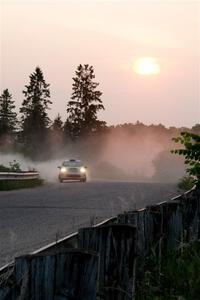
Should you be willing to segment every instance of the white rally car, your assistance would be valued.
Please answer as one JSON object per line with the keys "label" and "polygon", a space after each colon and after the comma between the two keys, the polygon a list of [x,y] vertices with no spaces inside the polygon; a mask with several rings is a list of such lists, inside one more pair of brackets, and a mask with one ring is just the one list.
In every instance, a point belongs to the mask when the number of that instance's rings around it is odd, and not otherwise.
{"label": "white rally car", "polygon": [[60,169],[59,173],[58,178],[61,183],[65,180],[77,180],[82,182],[86,182],[87,178],[86,173],[86,168],[80,160],[72,159],[68,159],[70,160],[65,160],[60,167],[57,167]]}

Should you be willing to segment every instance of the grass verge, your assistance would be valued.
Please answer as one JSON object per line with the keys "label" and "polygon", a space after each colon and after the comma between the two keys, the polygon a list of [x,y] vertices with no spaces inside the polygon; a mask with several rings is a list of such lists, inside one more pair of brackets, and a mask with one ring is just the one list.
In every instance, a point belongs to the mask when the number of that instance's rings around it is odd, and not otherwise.
{"label": "grass verge", "polygon": [[167,256],[162,258],[160,263],[158,257],[154,254],[150,255],[146,262],[145,273],[142,282],[139,282],[136,295],[134,299],[137,300],[183,300],[196,300],[200,299],[200,241],[192,243],[183,245],[183,247],[177,251],[171,251]]}
{"label": "grass verge", "polygon": [[35,187],[40,186],[43,184],[43,180],[41,179],[31,179],[27,180],[18,180],[20,181],[12,180],[1,180],[0,183],[0,191],[7,191],[11,190],[27,188],[31,188]]}

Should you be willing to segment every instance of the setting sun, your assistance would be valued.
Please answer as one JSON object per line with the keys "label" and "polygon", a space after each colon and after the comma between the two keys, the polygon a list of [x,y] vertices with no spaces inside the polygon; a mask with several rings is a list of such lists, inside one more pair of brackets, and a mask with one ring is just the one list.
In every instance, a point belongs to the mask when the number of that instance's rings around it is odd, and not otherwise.
{"label": "setting sun", "polygon": [[135,61],[133,67],[134,72],[141,75],[155,75],[160,73],[160,67],[155,58],[149,57],[142,57],[144,58],[140,58]]}

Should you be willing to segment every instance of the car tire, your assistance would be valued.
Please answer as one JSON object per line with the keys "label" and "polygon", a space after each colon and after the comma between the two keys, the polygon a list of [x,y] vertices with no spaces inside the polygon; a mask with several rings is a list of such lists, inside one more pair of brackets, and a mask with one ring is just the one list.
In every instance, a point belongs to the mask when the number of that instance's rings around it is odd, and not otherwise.
{"label": "car tire", "polygon": [[86,182],[86,178],[82,179],[79,181],[85,183]]}

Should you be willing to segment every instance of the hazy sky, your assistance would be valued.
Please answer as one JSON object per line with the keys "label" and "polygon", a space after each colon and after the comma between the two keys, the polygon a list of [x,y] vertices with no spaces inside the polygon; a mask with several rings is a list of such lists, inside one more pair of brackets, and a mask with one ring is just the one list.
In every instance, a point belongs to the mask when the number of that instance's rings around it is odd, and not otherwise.
{"label": "hazy sky", "polygon": [[[29,76],[38,64],[42,68],[46,81],[51,84],[51,94],[53,103],[50,115],[53,119],[59,112],[66,119],[66,105],[71,96],[72,79],[77,65],[87,63],[93,65],[96,73],[96,80],[101,83],[99,87],[103,94],[102,99],[106,109],[98,116],[110,124],[141,121],[147,124],[154,123],[162,123],[168,126],[191,126],[200,121],[200,74],[199,69],[200,55],[200,1],[174,1],[170,0],[144,1],[140,0],[124,1],[97,1],[64,0],[60,1],[34,0],[18,1],[0,0],[1,5],[0,68],[1,73],[0,84],[1,91],[6,88],[10,89],[18,109],[23,99],[22,90],[29,81]],[[136,59],[147,56],[156,58],[160,66],[161,71],[159,75],[149,76],[144,76],[134,73],[133,64]]]}

